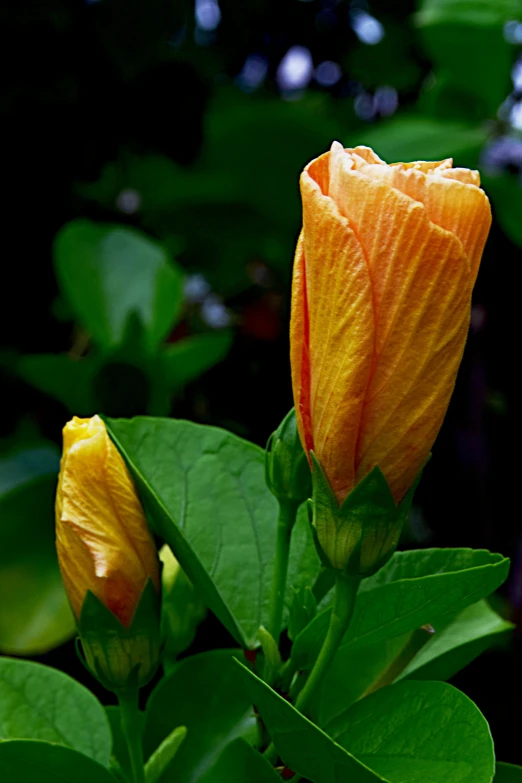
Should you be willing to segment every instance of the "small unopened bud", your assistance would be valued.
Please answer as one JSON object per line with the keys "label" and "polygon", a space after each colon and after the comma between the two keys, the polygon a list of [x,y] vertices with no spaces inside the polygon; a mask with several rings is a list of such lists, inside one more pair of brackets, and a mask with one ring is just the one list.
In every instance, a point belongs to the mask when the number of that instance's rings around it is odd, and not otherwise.
{"label": "small unopened bud", "polygon": [[265,466],[266,483],[270,490],[281,503],[292,503],[299,504],[311,497],[311,475],[308,461],[301,444],[297,430],[295,412],[293,408],[283,420],[279,426],[269,438],[266,449]]}

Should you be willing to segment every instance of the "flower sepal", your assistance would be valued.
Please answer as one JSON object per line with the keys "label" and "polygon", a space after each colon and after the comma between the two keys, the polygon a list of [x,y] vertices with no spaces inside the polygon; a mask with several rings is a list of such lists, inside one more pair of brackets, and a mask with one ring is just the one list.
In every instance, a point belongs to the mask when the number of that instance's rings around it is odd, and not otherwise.
{"label": "flower sepal", "polygon": [[131,623],[128,627],[124,626],[93,592],[87,591],[77,625],[83,655],[80,656],[85,666],[98,681],[108,690],[118,693],[132,691],[147,684],[154,675],[159,665],[161,644],[160,625],[160,597],[150,578],[143,591]]}
{"label": "flower sepal", "polygon": [[405,520],[411,507],[414,493],[422,473],[421,470],[410,489],[400,504],[396,504],[389,486],[380,468],[376,466],[348,495],[340,506],[320,464],[311,451],[313,495],[309,504],[312,520],[312,529],[317,550],[321,560],[326,567],[341,572],[348,577],[361,579],[373,575],[388,561],[396,550]]}

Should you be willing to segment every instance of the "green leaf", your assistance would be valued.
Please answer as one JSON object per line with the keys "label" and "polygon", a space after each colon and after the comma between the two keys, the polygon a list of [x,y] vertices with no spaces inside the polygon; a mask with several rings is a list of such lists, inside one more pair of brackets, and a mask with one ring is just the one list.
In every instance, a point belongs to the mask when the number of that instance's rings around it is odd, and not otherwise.
{"label": "green leaf", "polygon": [[15,364],[16,371],[26,382],[64,404],[70,411],[79,416],[91,416],[96,412],[96,406],[93,391],[93,381],[99,369],[100,363],[95,357],[90,356],[74,359],[66,354],[37,354],[21,356]]}
{"label": "green leaf", "polygon": [[494,783],[522,783],[522,767],[502,762],[497,762],[496,769],[496,773],[494,779]]}
{"label": "green leaf", "polygon": [[[433,618],[434,634],[422,628],[397,637],[362,647],[345,646],[337,655],[310,706],[311,717],[320,725],[324,727],[348,706],[367,693],[402,679],[447,680],[509,631],[514,627],[498,616],[485,601],[480,601],[448,619]],[[346,677],[346,671],[352,672],[350,677]]]}
{"label": "green leaf", "polygon": [[486,601],[482,600],[466,608],[451,622],[445,625],[442,621],[440,631],[436,620],[434,620],[435,632],[397,679],[447,680],[452,677],[503,635],[512,631],[515,626],[495,613]]}
{"label": "green leaf", "polygon": [[424,25],[437,24],[453,20],[463,23],[470,23],[488,27],[493,24],[501,24],[507,20],[517,18],[520,13],[520,0],[423,0],[420,6],[420,11],[417,16],[418,23]]}
{"label": "green leaf", "polygon": [[154,349],[169,332],[179,314],[182,298],[182,277],[177,268],[171,263],[165,250],[160,244],[135,229],[117,225],[95,224],[85,220],[77,220],[65,225],[57,236],[54,249],[56,273],[63,293],[67,298],[80,322],[91,335],[94,341],[103,347],[115,347],[123,341],[129,317],[134,313],[138,315],[146,331],[150,348]]}
{"label": "green leaf", "polygon": [[[256,722],[250,701],[238,681],[233,651],[218,650],[186,658],[177,664],[172,673],[161,681],[151,696],[147,705],[144,738],[145,757],[150,756],[163,741],[177,726],[184,725],[188,735],[177,753],[172,768],[175,773],[176,783],[199,783],[201,776],[212,767],[225,746],[237,737],[255,738],[257,734]],[[165,783],[170,779],[168,775],[170,764],[161,779]]]}
{"label": "green leaf", "polygon": [[180,726],[172,731],[152,754],[145,765],[145,771],[146,783],[158,783],[164,771],[174,758],[187,733],[186,727]]}
{"label": "green leaf", "polygon": [[329,726],[329,733],[345,748],[363,762],[392,783],[404,783],[411,780],[426,783],[491,783],[495,763],[492,739],[487,722],[473,702],[461,692],[446,683],[430,682],[403,682],[383,689],[353,705]]}
{"label": "green leaf", "polygon": [[83,753],[105,766],[109,763],[111,748],[111,734],[107,718],[102,706],[90,691],[62,672],[40,664],[0,657],[0,740],[15,739],[35,739],[59,744]]}
{"label": "green leaf", "polygon": [[[491,593],[506,579],[509,568],[509,560],[499,555],[480,550],[458,549],[430,549],[396,553],[386,566],[369,579],[363,580],[359,591],[352,621],[337,654],[342,655],[345,647],[361,647],[395,637],[446,615],[450,616]],[[308,668],[316,658],[329,622],[330,610],[318,615],[297,638],[292,649],[292,656],[299,668]]]}
{"label": "green leaf", "polygon": [[62,783],[114,783],[114,777],[102,766],[91,758],[69,748],[36,740],[11,740],[0,743],[0,779],[9,783]]}
{"label": "green leaf", "polygon": [[67,600],[59,571],[55,547],[54,512],[54,498],[60,454],[54,444],[45,444],[15,452],[0,459],[0,594],[10,599],[0,601],[0,649],[5,653],[17,655],[33,655],[45,652],[70,638],[75,630],[74,619]]}
{"label": "green leaf", "polygon": [[245,783],[250,780],[254,783],[281,783],[281,777],[263,756],[242,739],[238,738],[226,746],[216,763],[201,779],[199,783]]}
{"label": "green leaf", "polygon": [[162,573],[162,637],[164,641],[163,650],[163,662],[169,671],[177,656],[190,646],[195,636],[198,624],[203,620],[206,614],[206,609],[193,585],[181,568],[168,545],[164,545],[158,554],[163,564]]}
{"label": "green leaf", "polygon": [[475,95],[478,105],[483,104],[483,114],[495,116],[499,106],[510,90],[510,70],[513,59],[513,49],[504,36],[504,25],[506,21],[517,18],[520,13],[520,4],[515,0],[423,0],[415,20],[420,29],[423,42],[437,72],[449,77],[453,89],[457,88],[465,94]]}
{"label": "green leaf", "polygon": [[240,663],[236,660],[236,665],[239,676],[258,711],[283,761],[288,768],[316,783],[343,783],[348,780],[352,783],[377,783],[386,779],[370,769],[343,748],[300,713],[296,709]]}
{"label": "green leaf", "polygon": [[[246,647],[255,645],[258,626],[267,624],[277,524],[277,502],[266,487],[264,476],[264,454],[261,449],[223,430],[178,420],[141,418],[130,420],[108,420],[109,432],[128,463],[136,481],[143,502],[158,533],[169,545],[203,600],[240,644]],[[298,579],[313,582],[320,567],[309,536],[301,529],[296,535],[297,547],[291,546],[290,575],[296,575],[296,559],[301,565],[306,561],[310,570],[299,572]]]}
{"label": "green leaf", "polygon": [[364,144],[370,146],[388,163],[400,161],[423,160],[439,160],[449,157],[454,157],[455,165],[475,167],[478,163],[480,152],[487,137],[487,129],[479,125],[438,119],[432,117],[419,115],[401,115],[397,117],[360,131],[356,138],[349,139],[350,144]]}
{"label": "green leaf", "polygon": [[17,450],[13,449],[12,453],[2,454],[0,476],[0,499],[8,493],[23,486],[28,482],[45,476],[56,477],[59,467],[59,452],[55,445],[44,441],[40,443],[36,443],[29,448]]}
{"label": "green leaf", "polygon": [[161,370],[165,383],[171,391],[177,391],[201,375],[224,358],[228,352],[232,343],[232,333],[228,330],[206,334],[195,335],[166,346],[161,355]]}
{"label": "green leaf", "polygon": [[[317,724],[326,730],[330,722],[352,704],[368,692],[379,687],[381,679],[401,654],[408,644],[411,634],[403,635],[361,647],[346,647],[337,653],[323,681],[311,699],[308,709],[309,716]],[[414,634],[422,633],[415,630]]]}
{"label": "green leaf", "polygon": [[483,185],[492,199],[493,203],[495,216],[504,231],[511,240],[520,247],[522,247],[522,224],[519,217],[522,212],[522,188],[519,178],[515,174],[505,173],[496,175],[490,174],[483,177]]}

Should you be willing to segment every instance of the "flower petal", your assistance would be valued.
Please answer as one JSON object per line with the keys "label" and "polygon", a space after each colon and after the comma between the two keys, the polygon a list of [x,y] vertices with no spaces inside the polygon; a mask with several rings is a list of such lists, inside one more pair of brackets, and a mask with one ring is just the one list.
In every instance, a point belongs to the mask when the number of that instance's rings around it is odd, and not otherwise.
{"label": "flower petal", "polygon": [[159,590],[159,575],[155,549],[134,485],[123,460],[107,433],[105,426],[98,416],[90,420],[75,419],[64,428],[64,447],[56,505],[57,519],[57,547],[62,574],[75,614],[79,616],[86,592],[90,590],[127,626],[130,622],[149,577]]}
{"label": "flower petal", "polygon": [[469,264],[459,239],[430,221],[426,210],[420,203],[387,184],[380,177],[370,178],[355,168],[349,154],[332,147],[330,192],[356,234],[367,258],[372,282],[375,319],[375,352],[371,376],[365,400],[356,455],[356,481],[360,481],[375,465],[380,465],[397,501],[401,499],[422,467],[440,427],[454,384],[466,337],[469,320],[471,285]]}
{"label": "flower petal", "polygon": [[451,169],[451,159],[438,163],[418,162],[410,164],[373,165],[354,157],[354,168],[371,179],[378,179],[401,191],[412,199],[424,205],[431,221],[442,228],[456,235],[461,242],[470,263],[473,284],[477,275],[481,257],[491,224],[491,211],[488,198],[480,188],[480,178],[478,172],[462,169]]}
{"label": "flower petal", "polygon": [[[369,273],[363,253],[354,233],[331,199],[324,195],[320,186],[325,170],[325,161],[323,156],[319,178],[317,168],[308,167],[300,178],[303,203],[303,231],[298,260],[294,273],[294,290],[291,331],[292,363],[297,351],[303,357],[294,368],[294,392],[296,407],[305,401],[304,410],[298,415],[298,425],[306,449],[313,448],[340,502],[354,486],[355,448],[363,402],[369,378],[374,348],[373,306]],[[303,343],[308,342],[308,357],[303,350]],[[306,311],[300,302],[305,293]],[[310,422],[306,420],[308,406]],[[318,176],[319,184],[312,175]]]}

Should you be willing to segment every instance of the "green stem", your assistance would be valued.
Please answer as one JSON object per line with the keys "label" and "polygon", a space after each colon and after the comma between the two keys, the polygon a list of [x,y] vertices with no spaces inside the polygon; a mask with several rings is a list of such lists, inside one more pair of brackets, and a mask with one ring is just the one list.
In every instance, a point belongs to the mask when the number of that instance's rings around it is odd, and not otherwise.
{"label": "green stem", "polygon": [[[321,682],[334,658],[340,643],[348,627],[352,617],[358,588],[360,583],[359,579],[345,577],[340,574],[336,574],[335,591],[334,601],[328,631],[317,659],[306,683],[297,698],[295,706],[300,712],[304,711],[315,690]],[[265,758],[273,764],[278,759],[278,753],[273,741],[264,752]]]}
{"label": "green stem", "polygon": [[118,693],[118,698],[120,710],[121,727],[126,740],[131,765],[132,775],[132,783],[145,783],[145,776],[143,758],[140,713],[138,705],[138,689],[131,691],[127,691]]}
{"label": "green stem", "polygon": [[323,679],[334,658],[339,646],[352,618],[355,602],[360,580],[346,577],[340,574],[336,574],[335,593],[328,631],[319,654],[305,685],[297,698],[295,708],[303,713],[313,694]]}
{"label": "green stem", "polygon": [[295,523],[298,505],[292,502],[280,502],[276,538],[276,547],[269,615],[268,630],[278,645],[281,630],[288,566],[291,536],[292,530]]}

